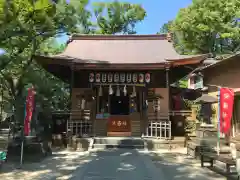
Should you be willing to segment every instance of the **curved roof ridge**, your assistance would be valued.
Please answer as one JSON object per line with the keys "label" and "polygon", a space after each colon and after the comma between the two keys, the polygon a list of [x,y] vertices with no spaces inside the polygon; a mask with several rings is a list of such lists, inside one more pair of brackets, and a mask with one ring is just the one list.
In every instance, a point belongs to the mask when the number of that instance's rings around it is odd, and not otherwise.
{"label": "curved roof ridge", "polygon": [[122,35],[116,34],[112,35],[104,34],[72,34],[70,39],[73,40],[167,40],[167,34],[120,34]]}

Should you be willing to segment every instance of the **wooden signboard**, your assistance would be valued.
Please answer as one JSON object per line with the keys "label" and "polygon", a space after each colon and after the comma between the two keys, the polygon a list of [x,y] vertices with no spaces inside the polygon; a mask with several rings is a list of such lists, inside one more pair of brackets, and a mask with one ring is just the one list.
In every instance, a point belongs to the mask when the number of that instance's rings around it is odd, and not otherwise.
{"label": "wooden signboard", "polygon": [[110,116],[108,122],[108,135],[114,135],[129,136],[131,133],[131,122],[128,115],[113,115],[115,116]]}

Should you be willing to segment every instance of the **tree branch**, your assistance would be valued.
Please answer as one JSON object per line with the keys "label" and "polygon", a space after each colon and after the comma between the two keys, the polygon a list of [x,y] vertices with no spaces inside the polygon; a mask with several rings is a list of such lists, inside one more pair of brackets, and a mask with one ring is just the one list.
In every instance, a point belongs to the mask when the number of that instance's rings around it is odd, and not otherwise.
{"label": "tree branch", "polygon": [[11,86],[13,85],[9,85],[5,82],[8,81],[9,84],[12,84],[12,82],[10,82],[10,78],[6,77],[6,75],[1,72],[3,71],[0,71],[0,73],[3,77],[3,82],[6,88],[7,90],[8,88],[8,91],[11,96],[13,100],[15,100],[15,96],[13,87]]}
{"label": "tree branch", "polygon": [[22,68],[21,75],[18,79],[15,86],[16,86],[15,89],[18,90],[17,94],[19,94],[19,90],[21,89],[22,84],[22,80],[25,74],[28,70],[28,69],[32,63],[34,58],[33,58],[36,51],[36,35],[33,39],[33,45],[31,54],[30,58],[25,66]]}

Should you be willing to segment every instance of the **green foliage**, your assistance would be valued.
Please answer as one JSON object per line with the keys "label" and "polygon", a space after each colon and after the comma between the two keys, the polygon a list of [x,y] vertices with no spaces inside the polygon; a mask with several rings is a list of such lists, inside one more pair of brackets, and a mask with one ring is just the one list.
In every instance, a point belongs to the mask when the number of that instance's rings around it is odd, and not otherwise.
{"label": "green foliage", "polygon": [[55,55],[61,53],[65,50],[66,46],[66,44],[59,44],[56,40],[55,38],[49,38],[49,39],[40,45],[41,53],[41,54],[50,55]]}
{"label": "green foliage", "polygon": [[188,120],[187,122],[186,120],[185,128],[184,126],[185,131],[189,133],[190,134],[194,133],[196,130],[196,123],[198,123],[194,120]]}
{"label": "green foliage", "polygon": [[30,0],[25,0],[3,1],[0,2],[0,47],[5,50],[6,53],[0,58],[0,73],[4,86],[4,99],[8,100],[8,105],[4,105],[10,108],[10,110],[12,105],[16,109],[15,117],[21,122],[23,119],[23,110],[26,93],[26,89],[30,84],[34,85],[37,92],[36,98],[41,107],[51,110],[59,109],[59,108],[63,109],[68,106],[69,102],[66,98],[67,94],[69,94],[65,84],[45,71],[34,62],[33,55],[38,53],[53,54],[61,52],[66,46],[55,47],[59,45],[54,44],[54,38],[60,34],[78,32],[79,28],[79,25],[83,25],[86,21],[81,21],[83,17],[86,1],[82,1],[77,4],[69,4],[68,6],[64,0],[53,3],[48,0],[38,0],[34,1]]}
{"label": "green foliage", "polygon": [[190,6],[186,8],[181,9],[178,14],[176,18],[173,22],[172,30],[177,36],[178,40],[185,50],[189,53],[223,53],[234,52],[239,49],[240,41],[239,15],[240,9],[240,0],[217,0],[194,0]]}
{"label": "green foliage", "polygon": [[168,22],[163,24],[162,27],[161,27],[159,32],[156,33],[158,34],[165,34],[169,32],[171,32],[172,28],[172,24],[173,22],[172,21],[168,21]]}
{"label": "green foliage", "polygon": [[118,33],[129,34],[134,34],[136,33],[135,28],[136,23],[140,22],[141,21],[145,18],[146,14],[145,10],[138,4],[123,3],[121,2],[116,1],[107,3],[103,2],[97,3],[92,4],[94,5],[94,14],[96,18],[96,31],[94,32],[101,34],[114,34]]}
{"label": "green foliage", "polygon": [[[0,77],[3,83],[4,97],[4,105],[8,112],[14,107],[16,120],[22,123],[23,117],[23,111],[27,87],[34,85],[36,92],[36,101],[44,112],[56,110],[63,110],[69,108],[69,86],[47,72],[34,61],[33,55],[37,54],[52,55],[60,53],[65,49],[66,45],[56,43],[56,37],[66,34],[77,33],[98,33],[107,34],[126,33],[130,34],[135,33],[135,26],[139,21],[143,20],[146,14],[144,9],[139,5],[135,4],[114,2],[110,3],[102,3],[94,4],[94,14],[87,10],[88,0],[71,1],[67,5],[66,0],[49,1],[51,0],[16,0],[12,1],[8,0],[0,0],[0,48],[5,49],[5,54],[0,57]],[[96,16],[96,22],[92,22],[92,16]]]}

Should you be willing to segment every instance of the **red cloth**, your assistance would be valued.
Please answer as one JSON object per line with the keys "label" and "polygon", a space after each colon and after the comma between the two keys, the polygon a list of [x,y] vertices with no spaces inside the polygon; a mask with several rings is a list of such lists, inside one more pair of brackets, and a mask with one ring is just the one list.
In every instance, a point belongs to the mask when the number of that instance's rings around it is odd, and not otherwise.
{"label": "red cloth", "polygon": [[226,88],[221,88],[220,91],[220,131],[225,134],[228,134],[230,130],[231,126],[231,121],[233,109],[234,99],[234,93],[232,89]]}
{"label": "red cloth", "polygon": [[26,113],[24,124],[24,133],[27,137],[29,135],[30,129],[30,124],[32,117],[33,110],[34,96],[34,89],[32,88],[30,88],[29,87],[27,96],[26,101],[26,108],[25,106],[26,110],[25,109]]}

